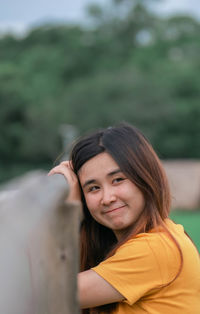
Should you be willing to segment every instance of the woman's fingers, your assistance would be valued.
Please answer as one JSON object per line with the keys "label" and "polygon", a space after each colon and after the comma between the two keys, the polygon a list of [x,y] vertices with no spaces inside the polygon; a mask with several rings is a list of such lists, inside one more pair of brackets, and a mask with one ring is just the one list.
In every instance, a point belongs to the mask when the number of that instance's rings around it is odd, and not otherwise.
{"label": "woman's fingers", "polygon": [[56,174],[57,173],[65,175],[72,169],[69,169],[69,162],[63,162],[61,163],[57,166],[53,168],[49,171],[48,175]]}
{"label": "woman's fingers", "polygon": [[67,180],[70,186],[72,182],[77,181],[77,176],[76,178],[75,172],[74,174],[68,165],[61,164],[57,166],[52,169],[48,174],[48,176],[56,174],[60,174],[64,176]]}
{"label": "woman's fingers", "polygon": [[70,167],[70,168],[73,172],[73,167],[71,159],[70,161],[65,161],[61,162],[61,166],[62,165],[69,167]]}
{"label": "woman's fingers", "polygon": [[48,176],[56,174],[63,174],[66,179],[68,183],[70,188],[70,192],[68,198],[68,200],[73,201],[79,201],[81,200],[81,196],[79,184],[78,179],[76,175],[72,169],[70,161],[64,161],[60,163],[60,164],[49,171]]}

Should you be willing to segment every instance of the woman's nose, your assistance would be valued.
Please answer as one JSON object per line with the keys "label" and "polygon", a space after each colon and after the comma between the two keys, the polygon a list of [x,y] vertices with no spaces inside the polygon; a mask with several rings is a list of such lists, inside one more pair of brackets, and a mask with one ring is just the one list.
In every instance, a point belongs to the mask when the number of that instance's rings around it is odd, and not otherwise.
{"label": "woman's nose", "polygon": [[117,198],[113,190],[114,189],[104,189],[102,194],[102,198],[101,201],[102,205],[108,205],[113,202],[116,201]]}

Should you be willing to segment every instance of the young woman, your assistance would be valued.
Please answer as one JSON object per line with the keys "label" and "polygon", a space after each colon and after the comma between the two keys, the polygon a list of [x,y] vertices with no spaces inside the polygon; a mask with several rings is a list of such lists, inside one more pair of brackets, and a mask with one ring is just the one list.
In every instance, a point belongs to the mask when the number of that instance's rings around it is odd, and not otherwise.
{"label": "young woman", "polygon": [[63,162],[51,170],[49,174],[59,173],[64,175],[68,182],[70,187],[69,201],[81,201],[84,215],[80,230],[81,252],[81,271],[78,276],[78,285],[80,305],[84,313],[143,314],[165,314],[200,314],[200,266],[199,255],[195,247],[184,231],[182,226],[174,223],[168,218],[170,207],[170,194],[167,179],[160,161],[150,144],[139,130],[127,124],[122,124],[118,126],[101,130],[77,141],[72,150],[70,161]]}

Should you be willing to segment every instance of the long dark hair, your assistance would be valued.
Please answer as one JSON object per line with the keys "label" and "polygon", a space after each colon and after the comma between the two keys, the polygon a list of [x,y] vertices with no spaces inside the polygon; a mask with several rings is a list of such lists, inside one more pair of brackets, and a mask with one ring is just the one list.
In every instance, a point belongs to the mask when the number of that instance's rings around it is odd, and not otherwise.
{"label": "long dark hair", "polygon": [[[88,209],[82,192],[82,197],[84,217],[82,223],[80,232],[81,250],[81,271],[87,270],[97,265],[106,258],[114,254],[114,253],[119,246],[130,238],[142,232],[147,232],[159,226],[163,226],[170,237],[175,243],[180,253],[181,260],[179,272],[173,280],[175,280],[180,273],[183,261],[182,253],[179,245],[176,240],[167,229],[163,221],[168,217],[170,209],[170,193],[167,178],[159,158],[146,138],[138,129],[126,123],[117,126],[99,130],[92,134],[78,140],[74,146],[71,153],[71,158],[74,170],[77,175],[83,164],[100,153],[105,152],[111,155],[122,171],[143,193],[145,200],[145,207],[134,226],[130,234],[125,235],[122,240],[118,242],[112,230],[111,230],[95,221]],[[110,304],[90,310],[84,310],[83,313],[98,313],[102,312],[109,313],[115,308],[116,304]]]}

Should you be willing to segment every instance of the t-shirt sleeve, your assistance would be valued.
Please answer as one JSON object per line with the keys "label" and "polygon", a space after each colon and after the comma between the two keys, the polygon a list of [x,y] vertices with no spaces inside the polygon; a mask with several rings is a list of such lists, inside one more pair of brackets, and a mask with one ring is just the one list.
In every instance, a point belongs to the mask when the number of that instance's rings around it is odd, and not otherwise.
{"label": "t-shirt sleeve", "polygon": [[164,284],[162,276],[161,268],[162,258],[162,253],[160,254],[161,260],[158,259],[159,254],[155,254],[147,238],[140,238],[135,238],[128,241],[119,248],[117,250],[114,255],[105,260],[98,265],[92,269],[109,283],[125,297],[127,303],[131,305],[135,303],[139,299],[149,293],[153,290],[158,288]]}

